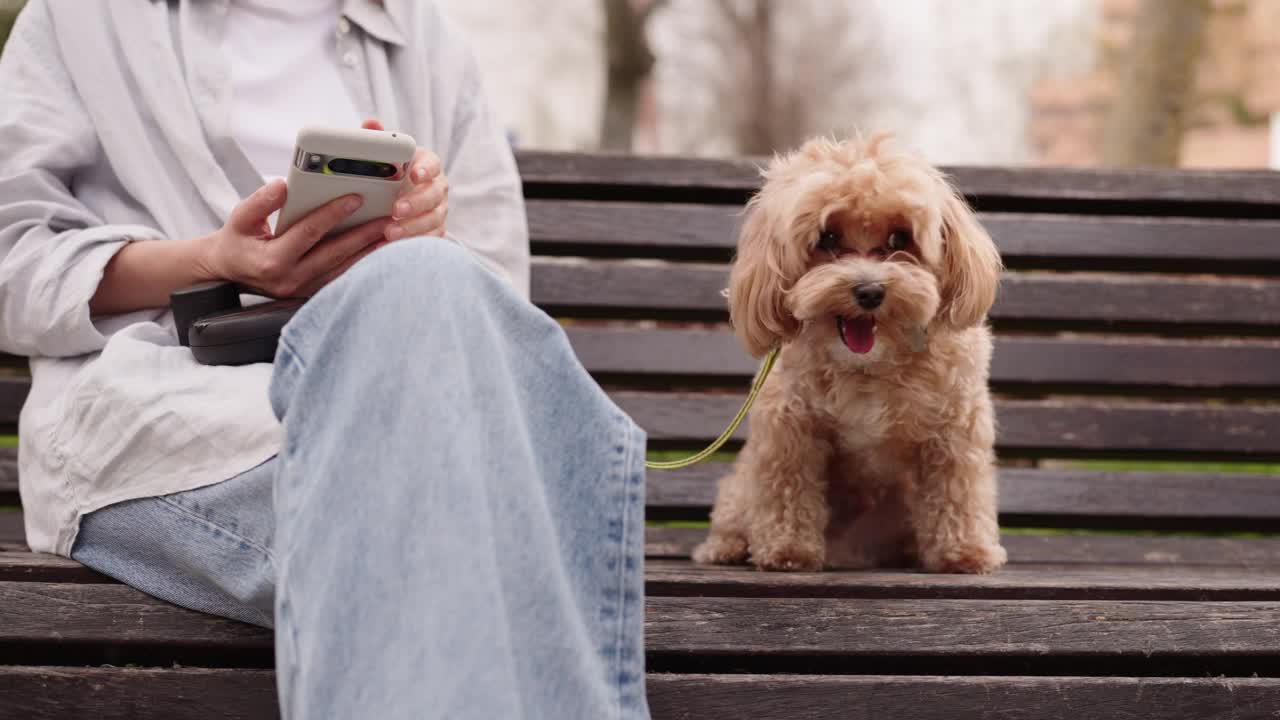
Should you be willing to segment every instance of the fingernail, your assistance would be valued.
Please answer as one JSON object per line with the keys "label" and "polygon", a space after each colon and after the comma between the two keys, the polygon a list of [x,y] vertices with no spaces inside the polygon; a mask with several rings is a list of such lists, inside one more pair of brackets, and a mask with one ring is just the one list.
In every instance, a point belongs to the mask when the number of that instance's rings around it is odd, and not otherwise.
{"label": "fingernail", "polygon": [[406,217],[410,212],[410,205],[405,201],[401,201],[396,203],[394,212],[396,217]]}
{"label": "fingernail", "polygon": [[386,236],[389,241],[395,241],[401,238],[404,233],[404,228],[397,224],[392,224],[386,230]]}
{"label": "fingernail", "polygon": [[352,196],[345,201],[343,207],[347,212],[353,212],[359,208],[364,200],[359,196]]}
{"label": "fingernail", "polygon": [[413,174],[415,181],[420,182],[424,181],[427,176],[425,169],[419,167],[414,169]]}

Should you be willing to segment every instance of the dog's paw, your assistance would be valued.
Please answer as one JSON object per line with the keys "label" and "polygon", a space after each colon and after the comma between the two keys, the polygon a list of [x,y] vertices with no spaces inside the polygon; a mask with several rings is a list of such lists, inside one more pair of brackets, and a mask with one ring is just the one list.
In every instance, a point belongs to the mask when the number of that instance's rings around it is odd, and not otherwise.
{"label": "dog's paw", "polygon": [[752,554],[752,561],[758,569],[770,571],[799,572],[811,572],[820,571],[824,564],[824,555],[822,547],[798,542],[771,544]]}
{"label": "dog's paw", "polygon": [[1004,548],[998,544],[978,544],[946,548],[937,552],[926,554],[922,559],[922,565],[926,571],[938,573],[969,574],[987,574],[993,572],[1003,566],[1008,558]]}
{"label": "dog's paw", "polygon": [[695,548],[692,554],[692,559],[695,563],[704,564],[720,564],[725,565],[744,564],[748,556],[748,546],[744,537],[729,535],[717,535],[713,534]]}

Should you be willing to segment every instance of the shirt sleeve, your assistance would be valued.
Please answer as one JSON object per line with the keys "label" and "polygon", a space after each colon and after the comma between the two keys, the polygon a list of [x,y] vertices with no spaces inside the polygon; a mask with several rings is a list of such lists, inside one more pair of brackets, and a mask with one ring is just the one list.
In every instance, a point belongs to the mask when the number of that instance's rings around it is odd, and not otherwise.
{"label": "shirt sleeve", "polygon": [[439,152],[449,180],[449,215],[446,224],[448,237],[475,253],[483,263],[503,276],[524,298],[529,296],[530,253],[528,230],[521,182],[510,145],[487,100],[477,63],[469,48],[458,47],[462,65],[458,97],[454,109],[451,134],[446,152]]}
{"label": "shirt sleeve", "polygon": [[89,303],[111,258],[128,240],[161,236],[157,230],[141,226],[107,224],[73,195],[76,177],[104,161],[98,139],[61,59],[45,0],[31,0],[19,16],[0,60],[0,201],[0,351],[26,355],[64,357],[96,352],[107,342],[90,318]]}

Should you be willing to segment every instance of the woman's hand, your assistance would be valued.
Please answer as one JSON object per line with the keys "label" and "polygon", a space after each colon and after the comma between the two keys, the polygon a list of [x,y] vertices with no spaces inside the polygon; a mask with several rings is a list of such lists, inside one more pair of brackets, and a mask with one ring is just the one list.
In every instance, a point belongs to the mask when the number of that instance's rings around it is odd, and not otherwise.
{"label": "woman's hand", "polygon": [[263,187],[236,206],[226,224],[209,236],[183,240],[139,240],[128,243],[109,261],[89,305],[91,315],[114,314],[168,306],[172,291],[205,281],[222,280],[234,281],[256,292],[273,297],[309,297],[374,250],[387,243],[386,231],[390,218],[375,220],[328,239],[324,236],[359,207],[361,199],[357,194],[341,197],[311,212],[279,237],[273,237],[266,219],[283,206],[287,193],[284,181],[276,181]]}
{"label": "woman's hand", "polygon": [[266,219],[284,205],[287,189],[283,181],[275,181],[261,188],[236,206],[225,226],[207,239],[200,271],[210,279],[229,280],[271,297],[309,297],[379,246],[386,244],[387,227],[393,222],[387,218],[371,221],[332,238],[324,238],[337,224],[357,210],[363,202],[358,194],[340,197],[316,209],[295,223],[282,235],[273,237]]}
{"label": "woman's hand", "polygon": [[[386,236],[389,242],[409,237],[428,235],[441,236],[445,234],[448,209],[448,180],[442,169],[442,163],[438,156],[429,150],[419,147],[410,165],[409,174],[410,186],[403,191],[397,199],[392,212],[393,221],[386,229]],[[383,130],[383,126],[377,119],[368,119],[363,124],[364,129]]]}

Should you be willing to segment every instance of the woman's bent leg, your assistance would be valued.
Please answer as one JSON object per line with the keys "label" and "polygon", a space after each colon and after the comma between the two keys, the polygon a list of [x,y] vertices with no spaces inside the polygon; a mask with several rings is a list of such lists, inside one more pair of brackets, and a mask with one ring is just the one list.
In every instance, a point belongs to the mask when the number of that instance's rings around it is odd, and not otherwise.
{"label": "woman's bent leg", "polygon": [[558,324],[515,295],[459,248],[440,239],[398,242],[373,254],[311,300],[285,330],[277,360],[271,398],[286,430],[276,484],[277,662],[285,717],[470,718],[647,718],[643,671],[643,434],[601,391],[579,364]]}
{"label": "woman's bent leg", "polygon": [[184,607],[269,627],[273,620],[275,573],[271,552],[274,518],[271,502],[276,463],[274,459],[233,478],[210,486],[164,496],[133,500],[110,505],[84,516],[71,556],[87,566],[152,595]]}

